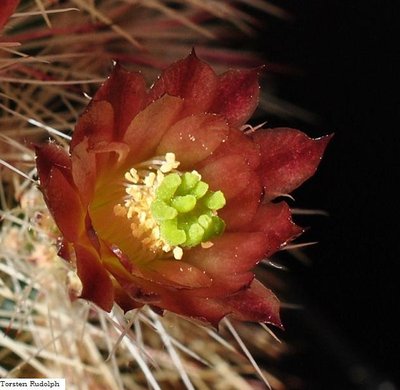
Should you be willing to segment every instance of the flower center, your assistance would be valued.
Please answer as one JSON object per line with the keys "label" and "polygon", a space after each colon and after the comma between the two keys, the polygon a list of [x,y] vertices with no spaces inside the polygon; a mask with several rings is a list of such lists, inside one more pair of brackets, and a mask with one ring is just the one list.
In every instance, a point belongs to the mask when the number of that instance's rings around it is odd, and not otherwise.
{"label": "flower center", "polygon": [[132,221],[131,225],[132,235],[141,241],[143,245],[154,253],[171,252],[176,259],[181,259],[183,255],[183,248],[189,248],[201,244],[204,248],[213,245],[209,240],[223,232],[225,227],[224,221],[217,215],[217,211],[225,206],[226,201],[222,191],[210,191],[207,183],[201,180],[201,176],[197,171],[187,172],[181,172],[176,169],[179,165],[174,153],[168,153],[163,157],[144,162],[130,169],[125,175],[127,196],[123,204],[119,204],[114,207],[114,214],[118,216],[124,216]]}

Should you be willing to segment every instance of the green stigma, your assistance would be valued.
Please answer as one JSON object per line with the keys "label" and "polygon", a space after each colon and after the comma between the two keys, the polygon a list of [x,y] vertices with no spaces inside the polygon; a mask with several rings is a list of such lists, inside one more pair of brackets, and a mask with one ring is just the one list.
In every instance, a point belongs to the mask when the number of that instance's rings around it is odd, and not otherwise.
{"label": "green stigma", "polygon": [[225,206],[226,202],[224,195],[221,191],[210,191],[208,184],[201,180],[201,176],[196,172],[185,172],[184,174],[172,173],[166,175],[156,190],[156,196],[151,205],[151,213],[159,225],[160,229],[160,236],[169,246],[193,247],[205,242],[223,233],[225,227],[225,223],[221,218],[217,216],[217,211]]}

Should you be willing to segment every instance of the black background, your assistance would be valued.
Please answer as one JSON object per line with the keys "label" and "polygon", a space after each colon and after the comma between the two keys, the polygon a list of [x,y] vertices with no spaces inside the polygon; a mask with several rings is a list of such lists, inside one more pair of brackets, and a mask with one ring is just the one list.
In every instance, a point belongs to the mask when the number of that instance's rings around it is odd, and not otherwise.
{"label": "black background", "polygon": [[399,181],[399,127],[397,119],[398,93],[395,87],[398,69],[394,62],[398,46],[396,25],[400,23],[400,13],[395,11],[394,3],[382,1],[320,1],[286,2],[285,7],[296,17],[290,22],[266,18],[261,39],[264,51],[271,61],[289,64],[297,68],[296,72],[278,75],[277,92],[279,96],[316,114],[317,118],[313,123],[292,118],[269,118],[269,125],[288,125],[299,128],[314,137],[334,132],[335,136],[328,148],[317,174],[294,193],[297,207],[315,208],[327,210],[331,216],[307,219],[311,228],[303,240],[318,240],[319,244],[305,251],[313,261],[310,267],[294,267],[289,274],[294,280],[293,300],[307,303],[305,310],[284,312],[288,335],[302,333],[307,345],[302,352],[304,359],[287,362],[288,370],[300,374],[308,380],[307,389],[364,389],[393,390],[400,382],[400,351],[398,318],[400,293],[398,267],[398,207],[400,196],[396,187]]}

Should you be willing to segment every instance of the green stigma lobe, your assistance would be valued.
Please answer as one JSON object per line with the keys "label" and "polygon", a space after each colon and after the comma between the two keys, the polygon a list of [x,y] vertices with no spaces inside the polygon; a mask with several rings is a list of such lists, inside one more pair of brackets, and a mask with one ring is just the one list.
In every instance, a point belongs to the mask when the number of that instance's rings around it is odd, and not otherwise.
{"label": "green stigma lobe", "polygon": [[180,185],[182,181],[180,177],[177,173],[173,173],[166,176],[165,177],[159,187],[157,188],[156,193],[157,198],[164,201],[170,201],[173,196]]}
{"label": "green stigma lobe", "polygon": [[197,245],[223,233],[225,226],[224,221],[216,215],[216,211],[225,206],[226,202],[224,195],[221,190],[214,192],[209,190],[208,184],[202,181],[200,175],[196,172],[186,172],[180,176],[177,172],[166,175],[156,191],[156,198],[151,205],[151,211],[154,218],[160,226],[160,235],[163,240],[171,246],[192,247]]}
{"label": "green stigma lobe", "polygon": [[175,219],[173,220],[166,220],[160,223],[160,233],[163,238],[167,241],[169,245],[174,246],[182,245],[186,240],[187,239],[186,234],[185,232],[177,227],[177,220]]}
{"label": "green stigma lobe", "polygon": [[178,212],[175,208],[168,206],[164,201],[160,200],[154,200],[156,201],[152,202],[151,209],[153,216],[157,221],[171,220],[175,218],[177,216]]}
{"label": "green stigma lobe", "polygon": [[218,191],[207,195],[206,199],[204,201],[207,207],[211,210],[218,210],[225,206],[226,202],[224,195],[223,195],[222,191]]}
{"label": "green stigma lobe", "polygon": [[200,181],[195,186],[190,192],[192,194],[198,199],[202,198],[208,191],[209,186],[208,185],[207,183]]}
{"label": "green stigma lobe", "polygon": [[181,213],[186,213],[192,210],[193,210],[196,205],[196,198],[192,195],[186,195],[184,196],[177,196],[172,199],[171,202],[172,207],[178,212]]}
{"label": "green stigma lobe", "polygon": [[196,185],[200,180],[200,176],[193,173],[185,172],[181,177],[181,183],[179,189],[181,193],[189,193]]}

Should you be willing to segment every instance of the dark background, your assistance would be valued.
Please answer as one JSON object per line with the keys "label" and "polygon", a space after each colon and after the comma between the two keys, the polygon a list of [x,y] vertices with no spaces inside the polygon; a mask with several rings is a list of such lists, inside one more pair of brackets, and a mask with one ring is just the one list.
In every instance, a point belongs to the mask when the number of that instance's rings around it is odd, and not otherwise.
{"label": "dark background", "polygon": [[[312,266],[293,266],[288,276],[293,279],[292,301],[304,303],[306,308],[302,310],[286,310],[283,315],[289,339],[294,336],[293,345],[300,356],[287,360],[287,370],[305,378],[309,389],[361,389],[394,390],[400,383],[400,350],[398,321],[400,292],[398,266],[399,257],[398,216],[399,193],[396,189],[399,180],[399,128],[397,119],[398,95],[394,85],[398,76],[394,57],[398,47],[396,25],[400,24],[400,13],[395,11],[394,3],[383,1],[286,1],[284,6],[295,18],[290,22],[267,18],[262,33],[262,45],[267,57],[273,62],[285,63],[295,67],[296,72],[277,75],[277,95],[315,114],[317,118],[313,122],[292,118],[269,117],[269,125],[288,125],[299,128],[314,137],[333,132],[335,136],[328,148],[317,174],[294,193],[296,200],[295,207],[325,209],[331,216],[307,218],[304,222],[312,227],[301,240],[318,240],[318,245],[307,249],[306,253],[312,260]],[[303,341],[294,340],[301,333]]]}

